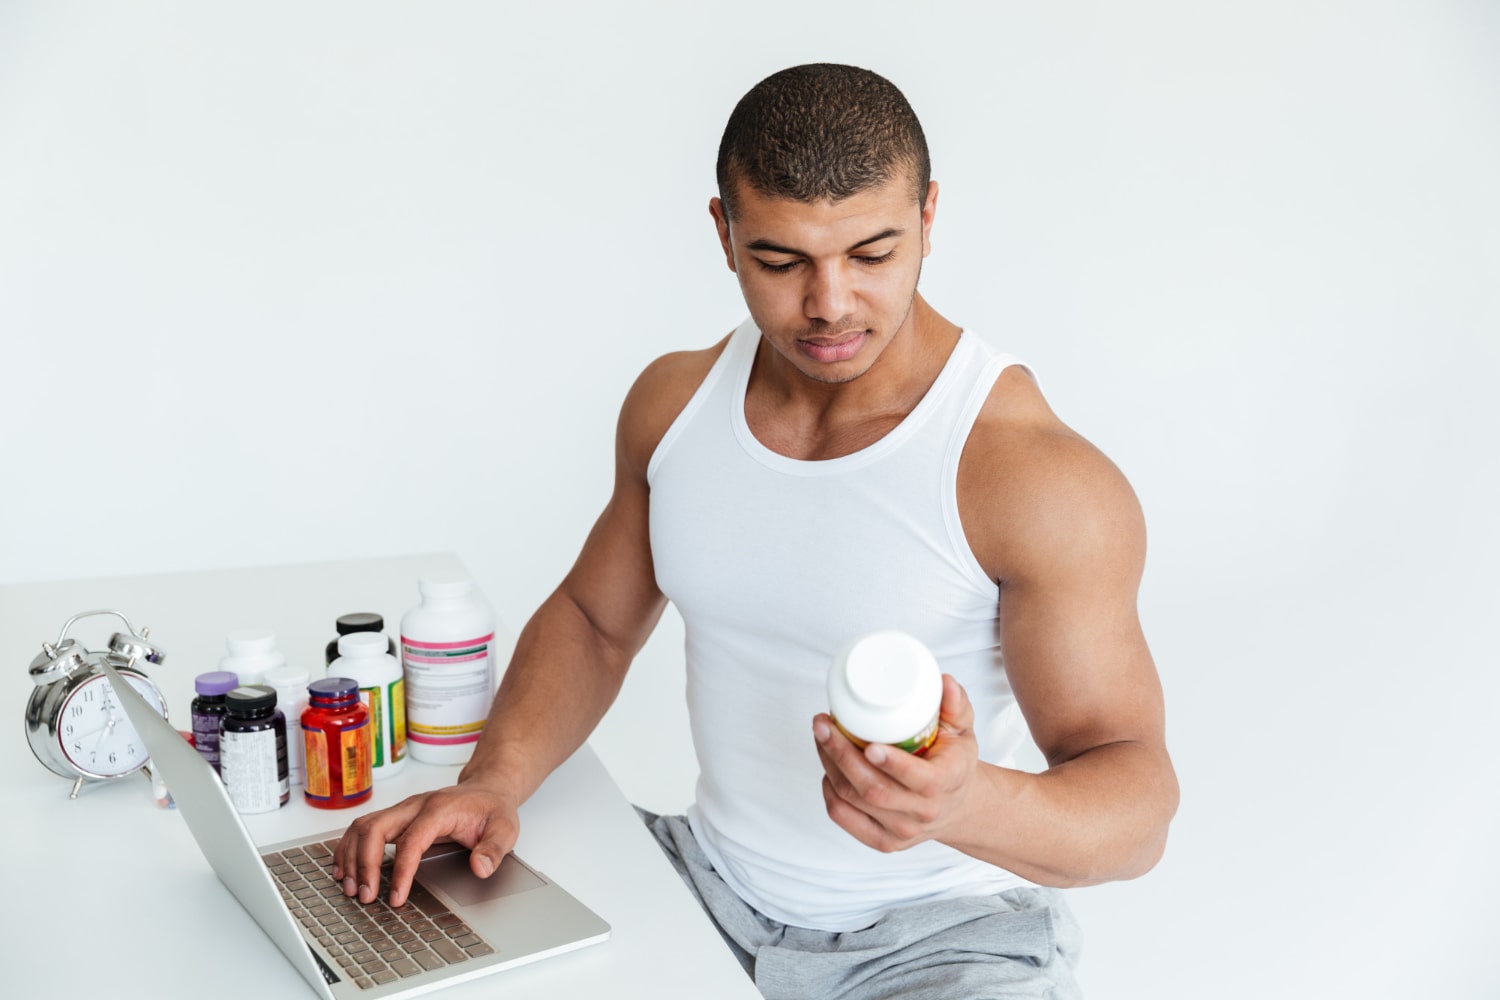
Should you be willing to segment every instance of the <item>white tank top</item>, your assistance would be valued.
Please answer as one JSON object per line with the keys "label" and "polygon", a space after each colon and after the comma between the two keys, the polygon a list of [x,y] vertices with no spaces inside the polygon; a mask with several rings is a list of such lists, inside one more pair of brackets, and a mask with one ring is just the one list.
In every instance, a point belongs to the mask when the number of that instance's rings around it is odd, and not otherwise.
{"label": "white tank top", "polygon": [[685,620],[687,701],[700,774],[688,820],[707,855],[726,882],[757,910],[783,923],[832,931],[865,928],[892,906],[936,898],[994,893],[1030,882],[933,841],[890,855],[866,847],[827,818],[821,791],[823,773],[812,735],[812,715],[826,710],[826,672],[837,649],[853,636],[880,629],[901,629],[923,641],[970,695],[982,760],[1005,764],[1027,733],[1001,661],[997,631],[998,588],[972,554],[959,519],[955,480],[963,444],[997,376],[1016,360],[963,333],[934,384],[910,414],[884,437],[856,453],[825,461],[800,461],[773,452],[756,440],[745,419],[746,388],[761,333],[749,319],[737,329],[705,379],[659,444],[649,464],[650,536],[657,583]]}

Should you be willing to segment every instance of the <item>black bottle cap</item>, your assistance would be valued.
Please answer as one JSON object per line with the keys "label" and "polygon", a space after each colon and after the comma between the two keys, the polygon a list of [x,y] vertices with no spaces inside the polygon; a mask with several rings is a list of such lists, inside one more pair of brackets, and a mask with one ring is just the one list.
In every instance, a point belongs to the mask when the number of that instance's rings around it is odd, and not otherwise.
{"label": "black bottle cap", "polygon": [[336,618],[336,632],[340,636],[358,632],[378,632],[383,631],[384,625],[383,616],[373,613],[351,613]]}
{"label": "black bottle cap", "polygon": [[276,691],[267,685],[242,685],[231,690],[224,696],[227,711],[234,715],[254,715],[274,709],[277,703]]}

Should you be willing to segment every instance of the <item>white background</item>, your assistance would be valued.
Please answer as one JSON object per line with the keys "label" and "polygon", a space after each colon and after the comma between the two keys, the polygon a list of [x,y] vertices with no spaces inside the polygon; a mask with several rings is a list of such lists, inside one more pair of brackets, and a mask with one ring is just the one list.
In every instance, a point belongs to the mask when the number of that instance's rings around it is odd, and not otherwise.
{"label": "white background", "polygon": [[[924,122],[943,194],[922,289],[941,312],[1033,364],[1059,413],[1120,463],[1144,501],[1153,542],[1141,606],[1163,678],[1183,799],[1166,860],[1146,879],[1073,893],[1087,936],[1081,976],[1092,997],[1486,997],[1500,990],[1492,947],[1500,819],[1494,758],[1500,472],[1500,8],[1482,2],[760,5],[559,3],[47,3],[0,3],[0,583],[449,550],[460,554],[513,631],[564,574],[609,490],[614,414],[634,375],[658,353],[713,342],[744,315],[706,214],[718,137],[733,102],[760,77],[798,61],[849,61],[881,71],[902,87]],[[680,624],[669,614],[594,742],[629,796],[658,810],[684,807],[694,778],[681,698]]]}

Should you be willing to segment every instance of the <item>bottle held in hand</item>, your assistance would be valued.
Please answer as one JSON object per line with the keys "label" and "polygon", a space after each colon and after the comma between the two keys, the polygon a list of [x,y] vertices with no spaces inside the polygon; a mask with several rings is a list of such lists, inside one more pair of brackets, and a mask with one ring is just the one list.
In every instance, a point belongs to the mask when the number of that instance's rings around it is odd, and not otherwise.
{"label": "bottle held in hand", "polygon": [[827,685],[830,714],[841,732],[861,748],[871,743],[882,743],[923,756],[936,741],[943,680],[936,659],[923,643],[910,635],[896,630],[883,630],[856,637],[839,651],[830,668]]}

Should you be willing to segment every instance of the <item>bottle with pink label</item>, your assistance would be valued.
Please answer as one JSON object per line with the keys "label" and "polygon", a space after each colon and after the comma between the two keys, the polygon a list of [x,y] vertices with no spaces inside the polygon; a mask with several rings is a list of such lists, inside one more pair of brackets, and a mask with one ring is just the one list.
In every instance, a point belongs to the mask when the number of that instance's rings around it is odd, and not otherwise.
{"label": "bottle with pink label", "polygon": [[496,684],[496,666],[494,662],[495,616],[467,578],[420,578],[421,603],[401,617],[400,647],[404,680],[408,750],[413,758],[431,764],[462,764],[469,760],[485,725]]}

